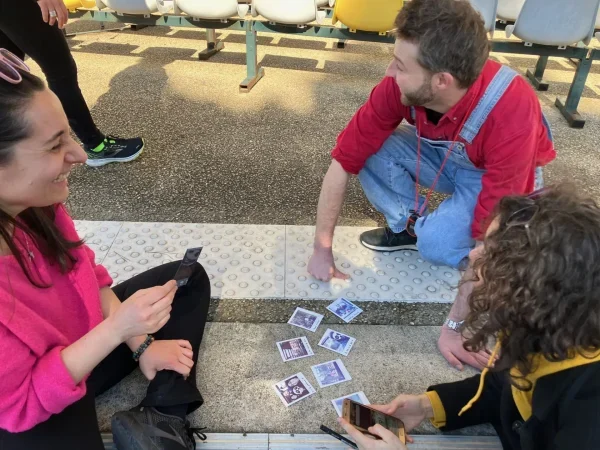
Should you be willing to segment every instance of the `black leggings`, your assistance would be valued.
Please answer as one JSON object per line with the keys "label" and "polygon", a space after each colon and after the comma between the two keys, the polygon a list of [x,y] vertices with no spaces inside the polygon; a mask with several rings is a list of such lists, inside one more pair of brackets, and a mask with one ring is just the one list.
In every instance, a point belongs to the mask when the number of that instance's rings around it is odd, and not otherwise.
{"label": "black leggings", "polygon": [[43,21],[41,11],[35,0],[0,0],[0,48],[5,48],[22,58],[27,54],[40,66],[46,77],[50,88],[60,100],[74,132],[84,145],[94,148],[101,143],[104,137],[95,124],[78,85],[77,68],[64,35],[57,25],[51,27]]}
{"label": "black leggings", "polygon": [[[14,434],[0,429],[0,450],[104,450],[97,419],[94,398],[119,382],[136,368],[137,364],[132,358],[132,351],[123,343],[96,367],[87,381],[87,393],[82,399],[66,408],[63,412],[52,416],[46,421],[25,432]],[[169,322],[154,335],[157,340],[184,339],[190,341],[196,360],[202,339],[210,301],[210,282],[204,269],[198,263],[193,274],[186,286],[179,288],[176,294]],[[196,364],[187,380],[174,371],[160,371],[149,384],[146,396],[140,406],[170,406],[187,404],[188,414],[198,408],[204,402],[196,386]],[[114,291],[122,302],[138,290],[167,283],[175,274],[180,262],[174,262],[150,270],[114,287]]]}

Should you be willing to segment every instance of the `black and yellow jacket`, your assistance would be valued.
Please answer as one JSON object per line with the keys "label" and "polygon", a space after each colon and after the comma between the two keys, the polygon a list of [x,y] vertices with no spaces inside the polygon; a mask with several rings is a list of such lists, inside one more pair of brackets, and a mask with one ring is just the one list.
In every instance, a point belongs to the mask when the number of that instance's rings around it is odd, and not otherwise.
{"label": "black and yellow jacket", "polygon": [[[427,394],[432,403],[434,411],[433,424],[445,432],[479,424],[489,423],[494,426],[505,450],[600,450],[600,354],[585,356],[579,355],[563,362],[551,362],[541,357],[536,357],[534,372],[527,377],[534,387],[528,391],[521,391],[510,384],[508,372],[494,372],[487,374],[487,368],[480,375],[458,382],[429,387]],[[514,368],[510,373],[519,375]]]}

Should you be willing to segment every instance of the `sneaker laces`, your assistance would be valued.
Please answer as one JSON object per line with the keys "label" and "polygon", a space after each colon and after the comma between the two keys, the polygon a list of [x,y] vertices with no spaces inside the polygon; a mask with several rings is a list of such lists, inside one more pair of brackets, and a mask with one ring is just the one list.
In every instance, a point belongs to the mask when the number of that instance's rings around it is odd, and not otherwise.
{"label": "sneaker laces", "polygon": [[194,449],[196,449],[196,445],[195,436],[199,438],[198,439],[202,441],[206,441],[207,439],[206,433],[201,432],[207,428],[205,427],[200,428],[198,427],[191,427],[189,421],[186,421],[185,426],[186,424],[186,430],[188,434],[189,439],[190,438],[194,445]]}

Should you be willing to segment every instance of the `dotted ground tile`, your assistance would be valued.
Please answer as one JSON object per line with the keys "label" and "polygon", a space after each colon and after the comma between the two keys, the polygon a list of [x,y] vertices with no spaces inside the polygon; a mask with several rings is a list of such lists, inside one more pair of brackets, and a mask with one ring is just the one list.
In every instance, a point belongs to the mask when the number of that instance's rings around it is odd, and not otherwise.
{"label": "dotted ground tile", "polygon": [[314,235],[314,226],[287,226],[286,231],[286,298],[335,299],[341,296],[352,299],[379,301],[451,302],[456,294],[456,287],[460,277],[459,272],[448,267],[439,267],[424,261],[416,251],[376,252],[363,247],[358,240],[361,233],[370,229],[358,227],[337,227],[334,242],[334,257],[338,269],[352,277],[349,281],[335,280],[328,283],[317,281],[308,274],[307,267],[312,251]]}
{"label": "dotted ground tile", "polygon": [[104,263],[117,284],[141,272],[165,263],[182,259],[186,248],[202,246],[203,250],[199,260],[205,268],[211,280],[213,296],[223,298],[284,298],[284,275],[285,227],[273,225],[196,224],[154,223],[124,223]]}
{"label": "dotted ground tile", "polygon": [[144,271],[162,264],[182,259],[186,248],[200,246],[204,247],[200,259],[211,280],[213,297],[221,298],[310,299],[333,300],[340,296],[358,300],[405,302],[450,302],[455,298],[460,272],[447,267],[439,267],[425,261],[414,250],[389,253],[376,252],[363,247],[358,240],[360,233],[369,229],[358,227],[337,227],[334,243],[334,254],[338,268],[352,277],[348,281],[336,280],[326,283],[314,280],[306,270],[312,250],[315,227],[308,226],[152,223],[76,221],[77,230],[95,252],[97,261],[105,265],[116,283],[122,282]]}
{"label": "dotted ground tile", "polygon": [[87,221],[77,220],[74,224],[79,235],[94,252],[96,257],[96,263],[99,264],[103,262],[109,251],[122,225],[122,222],[113,222],[107,221],[103,222],[93,221]]}

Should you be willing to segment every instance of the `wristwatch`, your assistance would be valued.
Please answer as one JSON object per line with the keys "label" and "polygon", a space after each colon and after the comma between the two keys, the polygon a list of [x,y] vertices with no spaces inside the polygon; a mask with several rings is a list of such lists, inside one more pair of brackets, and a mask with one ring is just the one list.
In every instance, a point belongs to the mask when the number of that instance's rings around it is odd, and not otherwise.
{"label": "wristwatch", "polygon": [[459,322],[454,321],[450,319],[446,319],[444,323],[445,327],[446,326],[454,331],[459,332],[464,322],[464,320]]}

